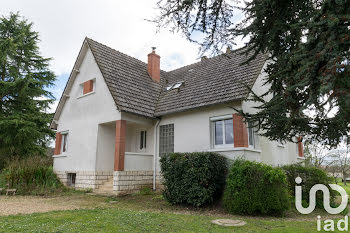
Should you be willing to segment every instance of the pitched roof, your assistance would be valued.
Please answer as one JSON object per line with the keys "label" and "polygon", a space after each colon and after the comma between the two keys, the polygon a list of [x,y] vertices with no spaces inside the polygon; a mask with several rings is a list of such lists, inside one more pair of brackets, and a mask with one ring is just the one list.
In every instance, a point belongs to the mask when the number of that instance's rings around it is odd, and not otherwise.
{"label": "pitched roof", "polygon": [[[235,51],[204,60],[169,72],[161,71],[161,83],[155,83],[147,73],[147,64],[137,59],[110,48],[91,39],[85,38],[91,50],[119,110],[137,114],[148,117],[156,117],[172,113],[215,104],[223,103],[244,98],[249,93],[245,85],[253,85],[260,72],[266,60],[265,56],[260,55],[248,64],[240,65],[247,58]],[[184,81],[183,85],[178,89],[167,91],[165,87],[179,81]]]}
{"label": "pitched roof", "polygon": [[[121,112],[122,111],[129,112],[149,117],[153,117],[154,115],[156,103],[158,99],[161,88],[161,84],[154,82],[148,74],[147,71],[147,64],[137,59],[122,53],[88,38],[86,39],[104,78],[115,102]],[[161,72],[161,78],[164,78],[165,72]]]}
{"label": "pitched roof", "polygon": [[173,90],[167,91],[163,88],[156,108],[155,115],[159,116],[170,113],[182,111],[199,107],[222,103],[245,98],[248,93],[247,85],[252,86],[261,71],[266,60],[266,56],[260,55],[248,64],[240,65],[248,58],[244,55],[240,55],[236,50],[232,52],[220,55],[212,58],[206,59],[200,62],[171,71],[167,73],[168,85],[180,81],[184,81],[183,85],[177,90]]}

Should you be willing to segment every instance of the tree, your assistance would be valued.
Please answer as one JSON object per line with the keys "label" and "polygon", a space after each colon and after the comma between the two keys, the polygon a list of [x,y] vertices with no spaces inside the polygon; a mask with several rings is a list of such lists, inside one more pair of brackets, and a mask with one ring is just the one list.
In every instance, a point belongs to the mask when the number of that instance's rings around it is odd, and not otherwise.
{"label": "tree", "polygon": [[305,164],[311,166],[317,167],[318,168],[327,169],[328,166],[332,165],[333,161],[329,159],[329,151],[327,147],[320,143],[314,141],[306,140],[304,144],[304,150]]}
{"label": "tree", "polygon": [[[258,125],[265,136],[272,140],[293,141],[300,136],[305,136],[328,145],[335,146],[339,144],[342,137],[350,133],[350,64],[349,60],[350,50],[350,0],[252,0],[245,2],[240,1],[216,0],[160,0],[157,6],[160,13],[153,21],[157,23],[159,27],[169,26],[174,30],[179,30],[190,40],[199,43],[203,51],[213,50],[217,51],[226,46],[231,46],[235,40],[245,36],[249,40],[242,51],[250,57],[246,62],[252,61],[258,53],[265,53],[270,61],[265,70],[268,76],[265,81],[270,89],[262,95],[252,94],[250,99],[258,103],[258,113],[250,114],[240,111],[248,122]],[[245,17],[241,22],[233,23],[234,13],[237,9],[241,9]],[[193,38],[202,38],[197,40]]]}
{"label": "tree", "polygon": [[347,179],[350,173],[350,144],[345,144],[341,146],[340,146],[337,148],[331,151],[330,151],[329,155],[332,159],[334,161],[334,165],[337,165],[339,168],[340,172],[342,175],[344,185],[346,185]]}
{"label": "tree", "polygon": [[15,156],[28,156],[38,154],[44,154],[46,150],[48,140],[54,136],[53,131],[49,129],[49,123],[52,115],[47,113],[49,106],[55,99],[52,95],[46,88],[52,86],[56,76],[49,69],[49,59],[41,57],[38,45],[39,40],[39,36],[37,32],[33,31],[32,24],[21,18],[18,13],[16,14],[11,13],[8,17],[0,17],[0,104],[0,158]]}

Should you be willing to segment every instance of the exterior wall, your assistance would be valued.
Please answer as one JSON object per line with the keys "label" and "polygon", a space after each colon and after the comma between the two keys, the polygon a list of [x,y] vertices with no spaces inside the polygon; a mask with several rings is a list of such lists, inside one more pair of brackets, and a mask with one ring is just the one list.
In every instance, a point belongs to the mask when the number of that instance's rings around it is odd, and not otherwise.
{"label": "exterior wall", "polygon": [[[276,141],[270,141],[269,139],[260,136],[259,138],[261,151],[262,151],[261,158],[261,162],[277,166],[280,165],[289,164],[301,161],[303,158],[298,157],[297,145],[296,143],[288,142],[281,144]],[[269,85],[264,85],[267,75],[264,71],[268,63],[266,62],[263,68],[261,73],[256,80],[251,90],[258,95],[261,95],[265,93],[269,90]],[[242,104],[242,108],[245,112],[252,113],[256,113],[258,110],[254,108],[260,103],[249,101],[244,101]],[[265,97],[267,100],[271,98],[269,95]]]}
{"label": "exterior wall", "polygon": [[[149,171],[115,171],[113,174],[113,189],[115,194],[119,195],[124,194],[128,194],[137,192],[144,188],[152,188],[153,182],[153,171],[151,170]],[[162,182],[162,178],[160,174],[156,174],[156,186],[157,190],[161,190],[163,187]]]}
{"label": "exterior wall", "polygon": [[[75,80],[69,93],[69,97],[64,106],[61,114],[58,120],[57,132],[65,131],[69,131],[68,140],[68,148],[66,153],[54,157],[54,171],[90,171],[103,170],[107,169],[113,171],[105,162],[101,161],[97,164],[96,157],[97,152],[100,155],[106,154],[102,146],[98,151],[97,142],[99,124],[109,122],[115,121],[121,118],[121,114],[117,110],[113,99],[110,93],[90,50],[88,49],[82,62]],[[95,91],[82,96],[82,88],[81,84],[91,79],[95,79]],[[109,163],[113,164],[113,160]],[[107,147],[107,154],[109,149]]]}
{"label": "exterior wall", "polygon": [[[298,155],[296,149],[296,145],[293,143],[287,143],[280,147],[277,142],[271,141],[266,138],[259,136],[258,144],[255,149],[251,148],[241,148],[229,147],[217,149],[212,147],[211,129],[210,118],[220,116],[231,115],[236,112],[231,107],[240,108],[240,103],[238,102],[229,104],[216,106],[180,113],[162,117],[159,125],[174,124],[174,152],[181,152],[213,151],[223,154],[229,159],[233,159],[242,157],[246,159],[267,163],[273,165],[280,165],[294,163],[298,161]],[[159,163],[159,153],[158,153],[157,172],[160,168]],[[159,144],[159,135],[158,137],[158,146]]]}
{"label": "exterior wall", "polygon": [[94,189],[101,185],[113,176],[113,172],[103,171],[105,172],[85,171],[55,171],[58,177],[64,185],[68,185],[68,173],[76,173],[76,180],[75,185],[74,187],[78,189],[90,189],[88,188]]}
{"label": "exterior wall", "polygon": [[97,148],[96,167],[96,171],[114,171],[115,142],[116,130],[116,122],[111,122],[113,123],[98,124]]}

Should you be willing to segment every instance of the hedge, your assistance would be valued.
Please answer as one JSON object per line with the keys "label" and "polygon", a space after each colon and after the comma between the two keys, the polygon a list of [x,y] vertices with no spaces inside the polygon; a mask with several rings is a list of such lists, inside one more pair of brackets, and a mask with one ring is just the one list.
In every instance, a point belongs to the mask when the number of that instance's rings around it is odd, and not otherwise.
{"label": "hedge", "polygon": [[[309,192],[312,187],[316,184],[323,184],[327,186],[330,191],[331,200],[331,204],[334,205],[334,200],[337,192],[330,188],[328,183],[332,183],[331,177],[328,177],[327,173],[322,170],[318,168],[312,167],[307,167],[297,164],[287,165],[282,167],[286,174],[287,175],[287,179],[289,191],[292,196],[295,197],[295,185],[296,187],[295,178],[300,176],[302,179],[302,183],[297,185],[302,185],[302,199],[304,203],[309,203]],[[316,192],[316,207],[323,207],[323,192]]]}
{"label": "hedge", "polygon": [[227,173],[227,161],[225,157],[213,152],[196,152],[192,153],[172,153],[162,156],[160,160],[161,166],[161,171],[164,179],[163,183],[165,187],[163,194],[166,200],[173,204],[183,204],[198,207],[211,204],[220,199],[225,185],[225,181]]}
{"label": "hedge", "polygon": [[243,214],[254,215],[258,214],[269,215],[282,215],[284,211],[288,210],[290,206],[287,184],[287,179],[285,174],[282,169],[273,167],[265,164],[243,160],[235,160],[230,169],[226,183],[226,187],[223,200],[223,204],[226,211],[233,214]]}

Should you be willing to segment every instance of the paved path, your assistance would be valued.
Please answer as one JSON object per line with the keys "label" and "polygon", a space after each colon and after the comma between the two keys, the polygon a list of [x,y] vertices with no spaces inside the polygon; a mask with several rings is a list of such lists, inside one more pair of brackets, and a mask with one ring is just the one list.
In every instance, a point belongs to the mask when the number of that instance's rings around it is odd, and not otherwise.
{"label": "paved path", "polygon": [[99,206],[104,207],[107,203],[100,197],[90,197],[86,195],[78,195],[55,197],[49,197],[27,196],[6,196],[2,195],[0,198],[0,216],[12,215],[17,214],[27,214],[39,212],[47,212],[57,210],[68,210],[86,208],[94,208]]}

